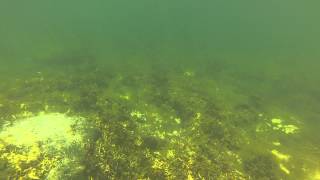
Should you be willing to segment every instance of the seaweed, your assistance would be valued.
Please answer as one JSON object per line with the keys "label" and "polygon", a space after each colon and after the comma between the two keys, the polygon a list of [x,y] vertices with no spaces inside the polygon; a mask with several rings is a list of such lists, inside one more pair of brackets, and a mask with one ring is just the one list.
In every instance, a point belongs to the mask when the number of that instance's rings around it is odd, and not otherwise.
{"label": "seaweed", "polygon": [[[84,132],[85,142],[82,147],[77,146],[66,150],[67,155],[73,154],[81,159],[65,165],[63,178],[68,179],[231,179],[240,179],[244,177],[255,179],[278,179],[278,165],[269,154],[255,154],[243,160],[239,152],[243,151],[247,141],[254,139],[254,135],[248,136],[263,119],[256,116],[263,107],[262,98],[256,96],[248,97],[245,102],[236,103],[227,101],[229,94],[215,92],[215,81],[189,73],[177,71],[173,72],[159,68],[149,72],[117,72],[109,67],[100,67],[88,60],[91,56],[80,56],[63,57],[70,62],[54,62],[60,55],[48,61],[59,67],[63,64],[67,67],[54,73],[50,71],[41,73],[44,79],[40,81],[38,77],[16,81],[1,97],[0,115],[4,118],[8,118],[12,115],[22,113],[26,111],[36,113],[41,111],[54,112],[61,112],[84,117],[88,123]],[[19,177],[16,171],[9,168],[7,163],[0,158],[0,176],[4,173],[9,177]],[[47,177],[48,171],[42,173],[39,177]],[[76,62],[80,63],[75,68],[70,67]],[[26,104],[23,110],[19,107],[21,103]],[[11,147],[6,145],[5,151],[9,151]],[[33,167],[37,168],[38,162],[34,162]],[[232,93],[231,97],[238,96]],[[83,151],[77,152],[81,147]]]}
{"label": "seaweed", "polygon": [[274,179],[278,179],[277,174],[279,167],[278,169],[278,165],[276,162],[271,156],[272,155],[258,154],[254,156],[253,156],[248,159],[244,160],[243,165],[244,171],[253,179],[268,179],[272,180]]}
{"label": "seaweed", "polygon": [[142,137],[143,142],[142,146],[151,150],[152,151],[157,151],[164,147],[166,143],[165,141],[155,137],[151,136],[146,136]]}

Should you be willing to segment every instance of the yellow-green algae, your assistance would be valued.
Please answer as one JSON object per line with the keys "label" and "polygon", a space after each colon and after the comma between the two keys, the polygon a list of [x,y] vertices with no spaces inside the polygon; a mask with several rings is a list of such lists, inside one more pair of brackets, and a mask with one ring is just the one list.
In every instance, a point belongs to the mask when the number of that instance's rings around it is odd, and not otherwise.
{"label": "yellow-green algae", "polygon": [[284,163],[289,161],[289,160],[291,157],[292,156],[282,153],[275,149],[274,148],[271,152],[276,158],[280,163],[279,162],[279,167],[281,171],[282,171],[286,174],[290,174],[290,170],[286,167]]}
{"label": "yellow-green algae", "polygon": [[290,155],[284,154],[280,152],[279,151],[274,149],[274,150],[271,151],[271,152],[276,158],[280,160],[287,161],[290,159]]}
{"label": "yellow-green algae", "polygon": [[279,167],[284,173],[289,174],[290,174],[290,170],[288,170],[288,169],[284,164],[280,163],[279,166]]}
{"label": "yellow-green algae", "polygon": [[291,124],[283,124],[283,121],[281,119],[275,118],[271,120],[273,129],[275,130],[279,130],[286,134],[294,134],[300,129],[296,126]]}

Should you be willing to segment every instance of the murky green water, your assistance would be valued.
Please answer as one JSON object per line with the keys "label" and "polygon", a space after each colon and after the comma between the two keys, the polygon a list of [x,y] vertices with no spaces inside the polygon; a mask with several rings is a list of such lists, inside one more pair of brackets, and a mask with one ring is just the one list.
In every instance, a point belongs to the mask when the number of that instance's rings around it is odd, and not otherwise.
{"label": "murky green water", "polygon": [[152,1],[148,0],[130,1],[46,1],[6,1],[0,3],[0,179],[131,179],[320,179],[320,138],[318,130],[320,126],[320,87],[319,83],[320,31],[318,2],[280,1],[257,2],[243,1]]}

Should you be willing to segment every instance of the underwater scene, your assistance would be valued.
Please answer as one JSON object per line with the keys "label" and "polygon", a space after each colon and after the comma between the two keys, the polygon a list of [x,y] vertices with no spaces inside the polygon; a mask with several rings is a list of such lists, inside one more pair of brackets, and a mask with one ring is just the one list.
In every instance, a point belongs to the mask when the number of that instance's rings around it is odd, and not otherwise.
{"label": "underwater scene", "polygon": [[124,0],[15,1],[1,0],[0,8],[0,180],[168,180],[320,180],[320,22],[320,2],[291,0],[247,1],[138,0],[134,1]]}

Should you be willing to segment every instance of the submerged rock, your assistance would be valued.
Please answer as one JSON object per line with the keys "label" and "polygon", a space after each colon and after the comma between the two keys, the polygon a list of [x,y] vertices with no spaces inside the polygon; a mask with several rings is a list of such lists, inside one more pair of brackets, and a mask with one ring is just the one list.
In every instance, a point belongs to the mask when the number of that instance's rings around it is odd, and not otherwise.
{"label": "submerged rock", "polygon": [[[0,161],[7,165],[1,168],[8,168],[12,169],[12,173],[8,173],[6,176],[13,178],[21,178],[36,179],[47,178],[51,179],[53,171],[57,174],[56,177],[60,177],[59,172],[64,173],[65,162],[74,162],[71,164],[79,164],[81,156],[78,156],[84,151],[83,142],[83,136],[80,130],[84,118],[80,117],[68,117],[67,115],[60,113],[46,113],[42,112],[35,116],[18,119],[11,125],[5,125],[0,134]],[[79,172],[79,167],[75,165],[69,167],[68,172]]]}

